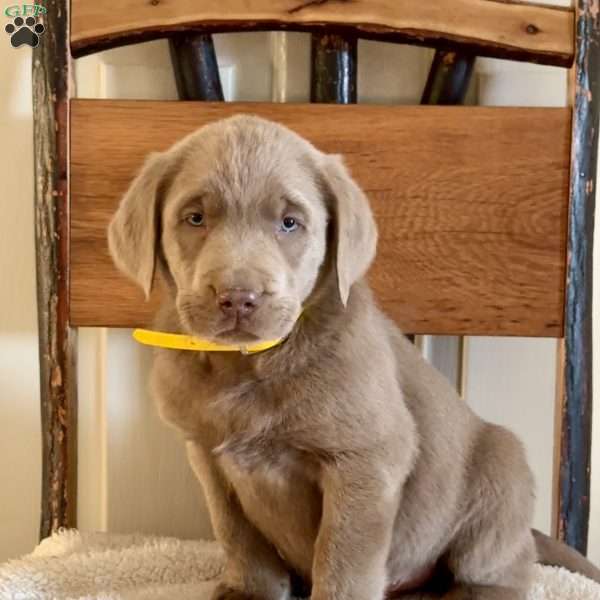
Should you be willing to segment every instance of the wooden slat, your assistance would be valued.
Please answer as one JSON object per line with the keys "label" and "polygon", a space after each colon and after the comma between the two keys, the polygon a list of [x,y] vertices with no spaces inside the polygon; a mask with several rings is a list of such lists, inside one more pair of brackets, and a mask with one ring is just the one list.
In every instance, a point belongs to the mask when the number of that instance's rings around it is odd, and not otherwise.
{"label": "wooden slat", "polygon": [[280,121],[311,140],[323,151],[343,153],[355,177],[368,193],[380,224],[379,256],[371,277],[382,305],[405,330],[416,333],[558,336],[562,335],[565,249],[568,184],[570,111],[566,109],[501,109],[497,108],[352,106],[273,104],[243,104],[77,100],[72,102],[71,320],[78,325],[136,326],[149,321],[158,299],[146,305],[140,292],[116,272],[108,255],[105,236],[107,223],[136,171],[149,152],[163,149],[204,123],[240,112],[249,112]]}
{"label": "wooden slat", "polygon": [[572,74],[574,78],[572,88],[573,122],[571,168],[569,227],[565,318],[565,339],[561,444],[560,453],[560,488],[558,508],[558,530],[560,538],[584,554],[587,550],[590,507],[593,386],[592,382],[593,362],[592,358],[593,266],[595,202],[597,190],[597,171],[600,110],[600,16],[598,0],[577,0],[577,55]]}
{"label": "wooden slat", "polygon": [[180,0],[173,2],[162,0],[121,0],[117,6],[108,0],[72,0],[72,20],[71,43],[74,54],[80,55],[103,48],[155,38],[187,28],[208,32],[239,30],[291,29],[309,30],[325,26],[351,28],[362,37],[436,46],[461,45],[479,55],[567,66],[572,62],[574,50],[574,16],[572,10],[506,0],[342,0],[317,0]]}
{"label": "wooden slat", "polygon": [[39,337],[40,393],[42,455],[41,510],[40,537],[44,538],[64,527],[76,527],[77,464],[76,332],[70,327],[68,302],[69,242],[69,192],[68,187],[70,63],[68,48],[68,1],[52,0],[46,4],[45,26],[46,31],[33,51],[32,94],[34,114],[35,220],[38,324]]}
{"label": "wooden slat", "polygon": [[462,104],[466,96],[471,80],[476,58],[472,53],[462,53],[450,50],[439,50],[435,53],[421,100],[422,105],[457,105]]}
{"label": "wooden slat", "polygon": [[[432,61],[427,80],[421,99],[421,105],[459,105],[463,103],[468,92],[472,77],[476,58],[473,54],[451,50],[437,50]],[[418,338],[421,342],[427,338],[432,349],[441,345],[446,348],[442,354],[450,355],[454,363],[451,369],[441,370],[451,381],[462,398],[464,390],[463,384],[465,376],[464,359],[465,339],[461,336],[429,336]],[[440,369],[440,363],[431,355],[429,359]]]}
{"label": "wooden slat", "polygon": [[348,104],[357,103],[357,38],[332,34],[313,34],[311,38],[311,86],[310,101],[316,103],[327,103]]}
{"label": "wooden slat", "polygon": [[204,34],[191,34],[176,34],[169,39],[170,54],[179,100],[223,101],[224,97],[219,72],[217,59],[212,36]]}

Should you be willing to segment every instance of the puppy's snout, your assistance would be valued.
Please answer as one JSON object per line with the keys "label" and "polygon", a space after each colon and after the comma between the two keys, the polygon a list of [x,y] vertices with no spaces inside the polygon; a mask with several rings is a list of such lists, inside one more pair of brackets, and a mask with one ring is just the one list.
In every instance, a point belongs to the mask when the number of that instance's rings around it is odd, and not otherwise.
{"label": "puppy's snout", "polygon": [[259,307],[261,300],[261,295],[251,290],[235,289],[228,289],[217,294],[217,304],[222,313],[228,316],[248,317]]}

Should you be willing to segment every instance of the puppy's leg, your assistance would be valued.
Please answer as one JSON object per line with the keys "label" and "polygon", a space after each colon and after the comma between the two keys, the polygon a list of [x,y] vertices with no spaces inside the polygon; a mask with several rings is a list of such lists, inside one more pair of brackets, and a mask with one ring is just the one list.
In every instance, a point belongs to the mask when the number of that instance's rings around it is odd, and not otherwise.
{"label": "puppy's leg", "polygon": [[221,584],[215,590],[212,600],[289,600],[291,587],[289,573],[276,551],[245,517],[235,495],[228,487],[209,449],[199,441],[188,441],[186,446],[190,462],[195,473],[203,485],[214,530],[217,538],[224,548],[227,561]]}
{"label": "puppy's leg", "polygon": [[529,529],[533,505],[533,481],[521,444],[511,432],[498,426],[486,425],[474,447],[472,462],[469,469],[470,476],[466,483],[465,521],[450,546],[448,556],[448,566],[456,582],[456,587],[446,596],[447,600],[525,600],[529,588],[536,554],[533,538]]}
{"label": "puppy's leg", "polygon": [[[457,584],[448,594],[443,596],[444,600],[525,600],[530,585],[535,557],[533,540],[526,529],[521,535],[503,536],[509,532],[499,529],[505,526],[511,528],[508,524],[493,520],[487,524],[483,521],[473,525],[471,532],[450,552],[449,565]],[[505,560],[509,554],[512,558],[508,564]],[[467,551],[465,545],[471,546]]]}
{"label": "puppy's leg", "polygon": [[312,570],[313,588],[311,600],[382,600],[387,583],[386,566],[394,523],[405,474],[397,469],[382,466],[381,461],[341,457],[334,462],[323,466],[321,481],[323,492],[323,510],[321,524],[317,538]]}
{"label": "puppy's leg", "polygon": [[[464,582],[465,578],[472,579],[472,572],[466,578],[461,563],[455,564],[455,577],[457,582],[449,592],[443,595],[443,600],[526,600],[530,584],[534,554],[530,548],[526,548],[518,559],[511,566],[503,568],[499,566],[496,570],[487,574],[480,574],[477,578],[479,582]],[[470,572],[470,567],[465,563],[466,570]]]}

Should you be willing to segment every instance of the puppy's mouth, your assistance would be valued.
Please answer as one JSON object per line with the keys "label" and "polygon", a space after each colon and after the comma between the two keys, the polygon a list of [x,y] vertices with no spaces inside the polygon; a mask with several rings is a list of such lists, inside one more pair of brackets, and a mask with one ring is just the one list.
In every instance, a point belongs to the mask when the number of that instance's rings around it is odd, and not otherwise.
{"label": "puppy's mouth", "polygon": [[214,337],[216,342],[221,342],[235,344],[253,343],[256,342],[261,341],[261,338],[255,334],[246,330],[241,327],[236,325],[235,327],[217,332]]}
{"label": "puppy's mouth", "polygon": [[200,303],[195,296],[183,296],[178,303],[178,309],[182,324],[189,334],[212,341],[219,344],[236,345],[246,345],[272,341],[286,337],[291,332],[298,316],[298,311],[296,303],[280,301],[276,304],[262,307],[251,315],[219,315],[213,307],[208,307],[204,302]]}

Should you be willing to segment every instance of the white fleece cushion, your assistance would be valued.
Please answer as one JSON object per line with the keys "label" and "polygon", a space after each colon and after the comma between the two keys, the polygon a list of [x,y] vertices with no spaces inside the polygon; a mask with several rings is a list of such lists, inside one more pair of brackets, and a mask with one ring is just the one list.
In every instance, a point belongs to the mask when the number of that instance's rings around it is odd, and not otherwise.
{"label": "white fleece cushion", "polygon": [[[172,538],[160,538],[138,535],[121,535],[98,533],[83,533],[73,530],[64,530],[43,541],[31,554],[0,566],[0,600],[174,600],[208,600],[223,566],[223,553],[214,541],[185,541]],[[600,600],[600,586],[582,576],[557,568],[537,566],[535,582],[528,600]]]}

